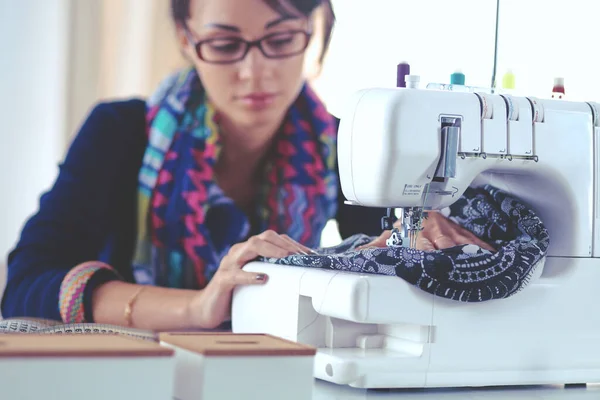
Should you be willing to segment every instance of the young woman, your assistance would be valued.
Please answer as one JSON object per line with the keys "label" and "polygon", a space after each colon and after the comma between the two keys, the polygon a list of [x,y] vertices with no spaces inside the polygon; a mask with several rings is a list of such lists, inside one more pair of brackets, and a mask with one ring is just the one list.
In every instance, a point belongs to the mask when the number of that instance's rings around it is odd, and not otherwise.
{"label": "young woman", "polygon": [[[276,257],[309,252],[318,245],[326,221],[336,218],[342,238],[359,232],[377,236],[384,210],[343,206],[336,161],[337,123],[303,78],[304,53],[311,37],[313,12],[321,4],[330,11],[324,40],[327,45],[334,18],[327,0],[172,0],[172,12],[181,49],[193,66],[168,77],[149,100],[134,99],[100,104],[91,112],[71,146],[53,188],[41,198],[39,211],[26,224],[16,247],[9,256],[7,287],[2,302],[3,317],[39,317],[70,322],[100,322],[156,330],[217,327],[229,318],[232,290],[238,285],[265,284],[268,276],[242,271],[243,265],[259,256]],[[429,217],[419,245],[426,249],[481,241],[439,215]],[[388,233],[384,233],[374,245],[380,245]]]}

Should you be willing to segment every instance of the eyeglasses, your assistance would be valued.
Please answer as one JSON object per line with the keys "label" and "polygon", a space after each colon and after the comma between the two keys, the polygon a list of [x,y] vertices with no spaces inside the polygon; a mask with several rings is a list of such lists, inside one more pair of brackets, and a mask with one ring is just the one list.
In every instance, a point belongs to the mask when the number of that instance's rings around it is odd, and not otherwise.
{"label": "eyeglasses", "polygon": [[[232,37],[214,38],[195,42],[194,46],[198,57],[205,62],[219,64],[229,64],[238,62],[244,59],[252,47],[257,47],[265,57],[272,59],[280,59],[294,56],[303,53],[308,46],[311,37],[311,33],[301,30],[293,30],[291,31],[279,32],[267,35],[255,41],[247,41],[238,37]],[[188,35],[188,39],[194,44],[194,40],[191,36],[190,32],[186,29]]]}

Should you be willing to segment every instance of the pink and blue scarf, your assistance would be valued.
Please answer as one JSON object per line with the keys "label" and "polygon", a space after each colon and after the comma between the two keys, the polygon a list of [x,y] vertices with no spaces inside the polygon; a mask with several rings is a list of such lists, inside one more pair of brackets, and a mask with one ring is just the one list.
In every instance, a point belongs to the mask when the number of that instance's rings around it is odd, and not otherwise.
{"label": "pink and blue scarf", "polygon": [[[169,77],[149,100],[147,114],[148,142],[139,176],[138,215],[138,237],[133,266],[137,283],[177,288],[202,288],[208,283],[231,246],[265,230],[274,230],[312,248],[317,247],[325,224],[336,214],[338,183],[336,164],[336,131],[334,121],[322,103],[308,85],[304,85],[297,100],[290,108],[275,141],[273,155],[268,161],[256,204],[255,216],[248,216],[227,197],[214,180],[213,172],[221,147],[217,114],[209,103],[196,70],[190,68]],[[251,227],[250,220],[258,222]],[[242,160],[239,167],[245,168]]]}

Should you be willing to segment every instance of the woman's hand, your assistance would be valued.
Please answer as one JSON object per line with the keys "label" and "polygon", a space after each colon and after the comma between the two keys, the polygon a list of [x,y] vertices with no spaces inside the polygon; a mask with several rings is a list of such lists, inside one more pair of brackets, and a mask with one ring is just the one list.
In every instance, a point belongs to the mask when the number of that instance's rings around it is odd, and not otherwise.
{"label": "woman's hand", "polygon": [[[437,212],[429,211],[426,219],[424,218],[422,223],[423,229],[418,235],[417,240],[417,249],[427,251],[432,251],[438,249],[450,248],[458,245],[473,244],[493,252],[496,250],[487,243],[481,240],[469,231]],[[391,231],[384,231],[381,235],[370,243],[360,247],[358,249],[370,247],[386,247],[386,240],[391,236]],[[395,225],[399,225],[398,221]]]}
{"label": "woman's hand", "polygon": [[223,259],[218,269],[209,283],[189,304],[188,315],[192,326],[202,328],[216,328],[230,317],[231,311],[231,302],[233,290],[237,285],[258,285],[266,283],[268,278],[267,274],[243,271],[241,267],[260,256],[280,258],[295,254],[310,254],[312,250],[291,239],[286,235],[280,235],[272,231],[266,231],[259,235],[251,237],[248,241],[234,245]]}

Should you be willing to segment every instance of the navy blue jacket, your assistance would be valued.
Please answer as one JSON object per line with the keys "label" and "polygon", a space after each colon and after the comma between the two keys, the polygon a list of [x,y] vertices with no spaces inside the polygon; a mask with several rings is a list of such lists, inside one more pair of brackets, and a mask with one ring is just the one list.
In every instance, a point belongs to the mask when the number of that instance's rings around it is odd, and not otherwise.
{"label": "navy blue jacket", "polygon": [[[131,264],[136,237],[136,218],[138,175],[147,143],[145,114],[146,106],[144,100],[135,99],[125,101],[102,103],[94,108],[75,137],[63,162],[60,166],[59,174],[52,188],[41,196],[38,212],[26,222],[16,247],[9,253],[7,285],[1,304],[2,317],[35,317],[61,320],[58,303],[61,282],[69,270],[82,262],[96,260],[110,264],[128,281],[133,282]],[[338,212],[336,218],[340,234],[344,239],[358,232],[378,236],[381,232],[380,221],[386,210],[347,206],[340,187]],[[87,285],[84,300],[87,320],[91,320],[91,291],[110,277],[97,274]]]}

